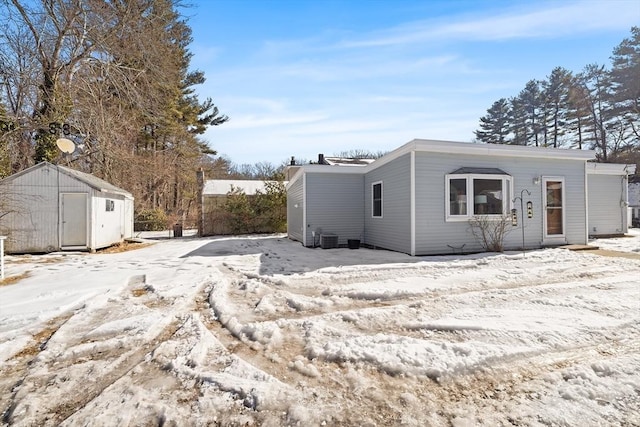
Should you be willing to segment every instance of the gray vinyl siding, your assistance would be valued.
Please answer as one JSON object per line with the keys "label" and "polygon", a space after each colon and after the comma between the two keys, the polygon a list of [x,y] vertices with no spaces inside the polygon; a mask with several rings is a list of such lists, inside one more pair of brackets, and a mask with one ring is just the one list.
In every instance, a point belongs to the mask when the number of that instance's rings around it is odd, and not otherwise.
{"label": "gray vinyl siding", "polygon": [[5,248],[7,252],[38,252],[59,249],[58,240],[58,197],[56,172],[45,169],[38,169],[29,174],[20,176],[13,180],[3,182],[1,191],[3,195],[3,210],[11,212],[0,220],[1,228],[0,232],[8,236]]}
{"label": "gray vinyl siding", "polygon": [[[533,204],[533,219],[527,219],[525,214],[525,247],[539,247],[543,245],[542,185],[533,183],[534,177],[549,176],[564,177],[566,196],[565,203],[567,243],[586,244],[586,211],[584,189],[585,170],[584,161],[522,158],[512,157],[456,155],[437,153],[416,152],[415,157],[416,178],[415,183],[416,255],[453,253],[463,246],[463,251],[481,251],[482,247],[472,236],[468,222],[447,222],[445,207],[445,176],[462,167],[499,168],[513,177],[513,193],[507,196],[511,200],[525,189],[531,192],[530,196],[524,191],[524,203],[530,200]],[[520,204],[519,200],[512,206],[517,208],[519,225],[507,234],[504,244],[506,249],[520,249],[522,245],[522,218],[520,214]]]}
{"label": "gray vinyl siding", "polygon": [[[411,207],[410,176],[411,170],[410,163],[411,155],[407,154],[369,172],[365,175],[364,186],[364,243],[376,247],[407,253],[411,253]],[[382,182],[382,217],[372,217],[372,185],[376,182]]]}
{"label": "gray vinyl siding", "polygon": [[9,180],[3,184],[3,191],[7,191],[11,196],[14,212],[6,216],[2,222],[8,235],[7,244],[7,252],[40,252],[56,250],[60,249],[59,233],[60,193],[84,193],[91,195],[92,189],[87,185],[59,171],[54,167],[45,165]]}
{"label": "gray vinyl siding", "polygon": [[[61,201],[63,193],[78,193],[87,194],[86,245],[81,246],[90,249],[97,249],[121,242],[127,233],[132,233],[133,210],[133,199],[127,199],[121,194],[99,191],[74,176],[69,175],[50,164],[40,164],[0,181],[0,192],[3,196],[1,209],[12,211],[0,220],[0,233],[8,236],[6,243],[6,251],[10,253],[46,252],[61,249],[60,230]],[[114,199],[114,212],[106,212],[105,198]],[[125,211],[130,216],[125,218]]]}
{"label": "gray vinyl siding", "polygon": [[287,189],[287,231],[289,238],[303,243],[304,219],[304,209],[305,209],[303,197],[303,183],[304,179],[302,175]]}
{"label": "gray vinyl siding", "polygon": [[624,203],[626,200],[626,180],[623,176],[617,175],[611,175],[589,174],[588,176],[589,234],[594,236],[625,233],[627,231],[626,222],[626,207]]}
{"label": "gray vinyl siding", "polygon": [[[340,245],[346,245],[348,239],[361,239],[364,227],[363,222],[364,211],[363,176],[359,174],[319,173],[306,173],[305,181],[307,197],[306,212],[306,238],[307,246],[313,246],[313,239],[312,232],[317,232],[316,236],[323,233],[328,233],[338,235],[338,241]],[[316,237],[316,244],[319,244],[319,237]]]}

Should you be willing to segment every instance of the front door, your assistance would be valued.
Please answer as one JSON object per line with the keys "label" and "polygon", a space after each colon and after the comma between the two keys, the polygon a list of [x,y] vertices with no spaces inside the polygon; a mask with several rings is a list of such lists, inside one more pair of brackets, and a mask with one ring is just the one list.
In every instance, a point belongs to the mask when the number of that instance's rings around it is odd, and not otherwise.
{"label": "front door", "polygon": [[544,210],[543,214],[544,228],[544,239],[548,241],[559,240],[564,241],[565,233],[565,215],[564,211],[565,201],[564,178],[546,177],[542,181],[543,187],[543,202]]}
{"label": "front door", "polygon": [[62,206],[61,209],[61,247],[78,247],[87,248],[87,193],[61,193],[61,199]]}

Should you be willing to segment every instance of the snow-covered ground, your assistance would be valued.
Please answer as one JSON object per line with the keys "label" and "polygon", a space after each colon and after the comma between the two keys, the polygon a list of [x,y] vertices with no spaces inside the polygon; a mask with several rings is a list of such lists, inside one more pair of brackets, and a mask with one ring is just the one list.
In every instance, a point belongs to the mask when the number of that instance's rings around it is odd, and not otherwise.
{"label": "snow-covered ground", "polygon": [[[163,239],[135,251],[110,254],[52,254],[40,256],[8,256],[5,263],[9,284],[0,285],[0,424],[21,426],[88,425],[106,426],[171,425],[288,425],[529,426],[640,425],[640,259],[601,256],[586,252],[551,249],[517,253],[432,257],[411,257],[393,252],[362,249],[308,249],[279,235],[252,237]],[[631,237],[597,240],[592,243],[610,251],[640,252],[640,233],[633,229]]]}

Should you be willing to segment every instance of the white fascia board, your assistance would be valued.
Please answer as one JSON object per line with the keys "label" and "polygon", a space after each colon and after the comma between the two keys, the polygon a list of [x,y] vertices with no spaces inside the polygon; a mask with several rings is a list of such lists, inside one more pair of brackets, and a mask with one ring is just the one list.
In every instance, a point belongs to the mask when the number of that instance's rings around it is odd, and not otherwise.
{"label": "white fascia board", "polygon": [[562,149],[537,147],[506,145],[502,144],[483,144],[436,140],[414,139],[375,161],[366,167],[367,172],[375,169],[413,151],[414,152],[478,155],[493,157],[518,157],[552,159],[566,159],[584,161],[595,159],[595,151],[590,150]]}
{"label": "white fascia board", "polygon": [[522,146],[499,144],[484,144],[444,141],[424,140],[417,139],[412,141],[415,145],[415,150],[419,151],[445,153],[481,155],[507,157],[520,157],[537,158],[560,159],[589,160],[595,158],[595,151],[591,150],[564,149],[540,147]]}
{"label": "white fascia board", "polygon": [[590,150],[565,149],[495,144],[483,144],[436,140],[414,139],[378,159],[366,166],[351,166],[307,165],[302,166],[290,182],[295,181],[297,173],[367,173],[380,167],[410,152],[417,152],[478,155],[493,157],[517,157],[551,159],[560,159],[585,161],[595,159],[595,151]]}
{"label": "white fascia board", "polygon": [[587,163],[587,173],[590,175],[630,175],[634,174],[636,169],[636,165],[630,164],[629,165],[625,164],[601,163]]}
{"label": "white fascia board", "polygon": [[286,186],[287,190],[299,179],[309,173],[332,174],[364,174],[367,168],[366,166],[342,166],[320,165],[303,165],[305,166],[300,166]]}
{"label": "white fascia board", "polygon": [[311,173],[332,174],[363,174],[368,167],[369,166],[354,166],[316,165],[304,165],[306,166],[301,166],[299,171],[295,174],[292,180],[296,179],[298,173],[302,173],[307,174]]}
{"label": "white fascia board", "polygon": [[294,174],[285,186],[286,190],[287,190],[299,179],[304,176],[304,167],[300,167]]}

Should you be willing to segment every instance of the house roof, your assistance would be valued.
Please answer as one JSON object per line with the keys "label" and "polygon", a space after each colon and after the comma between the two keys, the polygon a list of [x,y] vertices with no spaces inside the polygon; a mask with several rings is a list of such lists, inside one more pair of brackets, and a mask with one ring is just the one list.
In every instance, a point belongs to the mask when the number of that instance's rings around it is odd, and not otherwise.
{"label": "house roof", "polygon": [[375,159],[355,158],[326,157],[324,157],[324,161],[329,165],[336,166],[366,166],[375,161]]}
{"label": "house roof", "polygon": [[132,197],[131,193],[108,182],[93,175],[75,170],[61,165],[55,165],[45,161],[10,176],[2,180],[2,182],[10,182],[21,176],[42,168],[51,168],[56,169],[60,172],[72,177],[80,181],[94,189],[100,191],[123,195],[128,197]]}
{"label": "house roof", "polygon": [[290,184],[297,180],[299,176],[307,172],[312,173],[343,173],[347,171],[355,173],[366,173],[384,165],[406,154],[413,152],[440,153],[481,156],[506,157],[517,157],[547,159],[560,159],[581,161],[585,162],[595,158],[595,151],[591,150],[566,149],[539,147],[493,144],[485,144],[436,140],[414,139],[378,159],[363,167],[346,167],[338,168],[326,165],[307,165],[301,166],[290,180]]}
{"label": "house roof", "polygon": [[265,182],[276,182],[274,181],[252,180],[206,180],[203,189],[203,195],[214,196],[221,196],[226,195],[235,188],[241,190],[247,195],[255,195],[257,191],[265,192]]}
{"label": "house roof", "polygon": [[412,152],[424,152],[454,154],[463,154],[479,156],[508,157],[518,157],[548,159],[568,159],[584,161],[590,160],[595,158],[595,151],[591,150],[566,149],[498,144],[485,144],[465,142],[460,142],[436,140],[414,139],[377,160],[367,167],[370,170],[379,167],[405,154]]}

